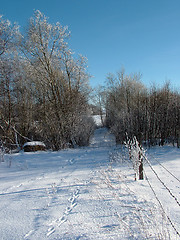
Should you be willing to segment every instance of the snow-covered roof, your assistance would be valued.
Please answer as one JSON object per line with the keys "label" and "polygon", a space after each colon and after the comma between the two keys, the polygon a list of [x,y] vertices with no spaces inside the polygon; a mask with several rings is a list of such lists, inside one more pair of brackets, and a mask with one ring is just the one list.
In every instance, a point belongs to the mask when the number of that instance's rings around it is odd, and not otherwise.
{"label": "snow-covered roof", "polygon": [[30,141],[32,142],[28,142],[23,145],[23,147],[28,146],[38,146],[36,145],[40,146],[44,146],[45,148],[45,144],[43,142],[37,141]]}

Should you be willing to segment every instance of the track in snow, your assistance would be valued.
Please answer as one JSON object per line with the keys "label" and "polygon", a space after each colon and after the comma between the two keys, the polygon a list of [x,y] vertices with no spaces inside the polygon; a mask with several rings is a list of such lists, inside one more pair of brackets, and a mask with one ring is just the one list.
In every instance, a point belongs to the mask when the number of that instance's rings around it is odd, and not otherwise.
{"label": "track in snow", "polygon": [[[39,240],[50,239],[147,239],[149,238],[156,239],[157,235],[161,239],[168,234],[166,226],[167,222],[162,219],[157,205],[147,200],[143,193],[147,191],[147,186],[146,182],[134,182],[134,176],[133,172],[121,158],[121,151],[116,149],[115,138],[105,129],[101,128],[96,131],[89,147],[84,148],[72,149],[57,152],[47,153],[23,153],[13,155],[12,167],[8,168],[4,165],[0,167],[1,174],[0,195],[1,240],[14,239]],[[25,164],[26,168],[22,168]]]}

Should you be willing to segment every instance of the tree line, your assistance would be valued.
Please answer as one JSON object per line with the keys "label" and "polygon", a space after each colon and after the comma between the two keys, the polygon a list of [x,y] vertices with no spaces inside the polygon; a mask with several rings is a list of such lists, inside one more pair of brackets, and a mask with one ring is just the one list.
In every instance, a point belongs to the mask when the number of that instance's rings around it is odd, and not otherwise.
{"label": "tree line", "polygon": [[[21,146],[27,141],[38,140],[43,141],[47,147],[56,150],[75,145],[82,146],[88,144],[90,137],[94,130],[95,126],[93,121],[89,114],[90,105],[89,100],[91,89],[88,83],[90,77],[87,70],[87,60],[82,56],[73,54],[68,45],[68,41],[70,37],[70,33],[67,27],[63,27],[60,23],[51,24],[46,16],[39,11],[35,11],[33,17],[30,18],[26,27],[21,32],[18,25],[12,24],[7,20],[0,16],[0,142],[9,149],[14,147]],[[171,141],[179,147],[180,129],[180,96],[179,92],[172,89],[169,83],[164,84],[161,88],[154,86],[148,89],[141,83],[141,74],[126,74],[123,68],[118,74],[109,74],[107,78],[107,87],[97,87],[95,97],[96,107],[91,107],[102,116],[106,112],[106,122],[102,119],[103,123],[115,134],[117,142],[124,142],[127,137],[132,139],[135,135],[138,141],[149,145],[159,144],[163,145],[167,141]]]}
{"label": "tree line", "polygon": [[68,45],[68,41],[70,33],[67,27],[63,27],[60,23],[51,24],[46,16],[39,11],[35,11],[24,30],[20,32],[19,28],[16,24],[12,25],[9,21],[0,16],[0,138],[2,143],[8,148],[19,145],[31,140],[41,140],[50,148],[54,150],[62,149],[68,145],[74,146],[78,145],[82,146],[88,144],[91,135],[94,129],[94,123],[88,116],[88,97],[90,93],[90,88],[88,84],[89,76],[87,69],[87,65],[86,58],[80,55],[76,56],[71,50]]}
{"label": "tree line", "polygon": [[150,146],[156,144],[163,145],[167,142],[171,142],[179,147],[180,131],[180,93],[176,90],[172,90],[170,83],[166,82],[162,87],[156,87],[155,85],[149,88],[146,88],[141,81],[141,74],[125,74],[124,68],[116,74],[109,74],[107,78],[107,88],[105,97],[106,119],[106,125],[115,134],[117,142],[123,143],[127,138],[133,139],[135,135],[139,143],[144,143]]}

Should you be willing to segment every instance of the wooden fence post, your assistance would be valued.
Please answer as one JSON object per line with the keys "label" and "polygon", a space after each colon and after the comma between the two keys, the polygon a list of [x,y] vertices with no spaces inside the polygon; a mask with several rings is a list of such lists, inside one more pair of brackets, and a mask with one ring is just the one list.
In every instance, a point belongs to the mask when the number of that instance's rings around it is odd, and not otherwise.
{"label": "wooden fence post", "polygon": [[143,172],[143,158],[142,153],[140,148],[139,153],[139,163],[140,161],[139,170],[139,180],[143,180],[144,179]]}

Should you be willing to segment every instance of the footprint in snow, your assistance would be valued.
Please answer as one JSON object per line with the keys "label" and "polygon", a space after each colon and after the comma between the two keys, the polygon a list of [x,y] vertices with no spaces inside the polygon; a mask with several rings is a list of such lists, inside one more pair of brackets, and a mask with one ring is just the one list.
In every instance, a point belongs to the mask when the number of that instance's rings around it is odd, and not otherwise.
{"label": "footprint in snow", "polygon": [[45,235],[48,237],[55,232],[55,228],[54,227],[50,227],[48,230],[48,233]]}
{"label": "footprint in snow", "polygon": [[67,221],[67,220],[63,215],[63,217],[59,219],[59,221],[58,226],[59,226],[63,223]]}
{"label": "footprint in snow", "polygon": [[70,165],[74,164],[75,160],[76,159],[70,159],[69,161]]}
{"label": "footprint in snow", "polygon": [[35,232],[33,231],[35,230],[30,230],[24,237],[24,239],[26,239]]}
{"label": "footprint in snow", "polygon": [[77,197],[79,194],[79,189],[77,189],[73,194],[73,196]]}
{"label": "footprint in snow", "polygon": [[59,226],[58,227],[62,224],[67,221],[67,220],[64,216],[60,218],[55,221],[53,221],[50,225],[50,226],[46,235],[48,237],[54,233],[56,231],[55,226]]}
{"label": "footprint in snow", "polygon": [[66,213],[68,215],[72,210],[72,208],[71,207],[67,207],[65,211],[65,215]]}
{"label": "footprint in snow", "polygon": [[75,206],[76,200],[77,199],[73,197],[70,202],[71,202],[72,207],[74,204]]}

